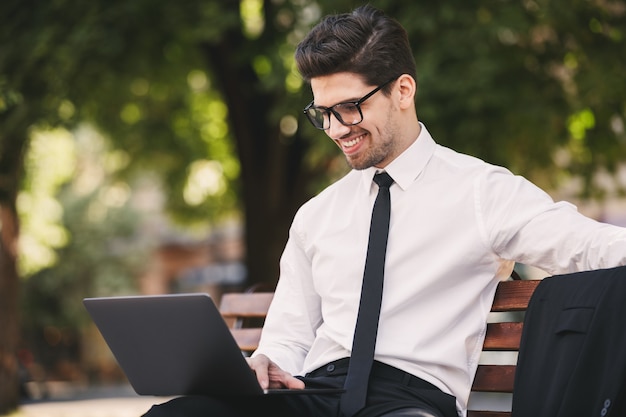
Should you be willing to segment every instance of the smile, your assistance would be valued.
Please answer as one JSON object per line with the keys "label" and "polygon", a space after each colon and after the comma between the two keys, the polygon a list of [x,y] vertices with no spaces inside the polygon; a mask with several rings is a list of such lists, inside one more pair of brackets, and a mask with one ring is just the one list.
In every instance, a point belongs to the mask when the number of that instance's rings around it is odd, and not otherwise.
{"label": "smile", "polygon": [[362,141],[365,135],[361,135],[351,140],[345,140],[341,142],[344,149],[345,148],[350,148],[356,145]]}

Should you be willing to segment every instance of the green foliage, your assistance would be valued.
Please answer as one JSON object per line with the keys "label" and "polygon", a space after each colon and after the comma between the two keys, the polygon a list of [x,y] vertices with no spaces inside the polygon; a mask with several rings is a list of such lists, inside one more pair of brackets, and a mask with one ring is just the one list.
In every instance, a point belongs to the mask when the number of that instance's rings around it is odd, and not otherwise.
{"label": "green foliage", "polygon": [[138,213],[132,211],[128,205],[120,207],[110,207],[103,201],[98,189],[85,196],[77,195],[71,191],[71,187],[66,187],[60,197],[64,210],[63,222],[71,237],[67,245],[58,250],[61,262],[50,268],[43,269],[27,279],[24,284],[24,314],[26,323],[35,322],[43,326],[73,327],[78,323],[85,322],[86,316],[81,301],[85,296],[99,296],[125,294],[136,292],[136,275],[145,263],[147,246],[137,234]]}
{"label": "green foliage", "polygon": [[23,189],[18,198],[18,210],[21,221],[20,252],[24,254],[20,259],[20,270],[22,274],[29,275],[43,268],[52,266],[58,259],[54,250],[63,246],[67,243],[68,239],[67,231],[62,227],[61,222],[63,214],[63,208],[55,197],[60,187],[70,179],[75,172],[76,158],[73,137],[66,131],[59,129],[53,131],[33,131],[30,149],[25,162],[26,172]]}
{"label": "green foliage", "polygon": [[60,261],[56,264],[41,270],[23,280],[20,303],[21,317],[22,344],[32,350],[39,364],[51,373],[64,361],[78,359],[82,330],[91,322],[82,303],[83,297],[130,294],[137,293],[137,276],[146,263],[149,246],[138,233],[139,215],[128,203],[120,205],[121,200],[111,201],[111,184],[106,183],[86,194],[76,193],[75,184],[65,186],[58,198],[64,210],[62,222],[70,238],[66,246],[55,250]]}
{"label": "green foliage", "polygon": [[[408,28],[418,64],[419,77],[418,110],[420,116],[441,143],[507,167],[550,189],[558,187],[565,180],[579,176],[585,180],[584,195],[603,193],[592,180],[600,168],[614,170],[626,155],[626,133],[624,129],[626,81],[626,43],[623,35],[626,25],[626,6],[624,2],[612,2],[545,0],[541,1],[467,1],[448,4],[422,2],[399,6],[391,5],[392,12]],[[594,123],[580,129],[580,115],[593,118]]]}
{"label": "green foliage", "polygon": [[[196,220],[235,209],[238,205],[236,196],[238,168],[226,119],[228,113],[219,110],[220,94],[211,87],[199,51],[189,45],[218,38],[225,29],[238,24],[237,16],[227,12],[217,3],[196,2],[176,5],[166,2],[94,2],[80,3],[65,1],[51,2],[36,8],[20,7],[17,1],[3,2],[2,39],[11,39],[10,47],[0,50],[0,114],[6,117],[12,114],[25,114],[14,132],[5,130],[0,133],[3,141],[10,140],[12,135],[25,135],[28,127],[34,123],[71,126],[80,121],[91,121],[105,129],[113,143],[127,154],[132,162],[122,174],[128,176],[139,170],[151,169],[157,171],[172,191],[169,203],[178,217]],[[188,168],[195,160],[215,160],[226,167],[223,171],[227,191],[217,199],[208,199],[192,206],[186,203],[182,191],[187,181]]]}
{"label": "green foliage", "polygon": [[[237,165],[232,127],[223,112],[209,121],[201,112],[209,101],[219,100],[224,86],[217,84],[213,71],[216,62],[208,62],[204,47],[220,42],[232,31],[243,32],[247,40],[219,58],[252,64],[257,77],[257,91],[279,91],[284,99],[273,104],[271,123],[278,124],[287,113],[302,121],[298,113],[308,94],[293,70],[292,53],[296,42],[323,13],[350,10],[358,1],[277,2],[272,6],[256,0],[241,1],[238,8],[223,2],[187,2],[180,4],[140,0],[136,1],[49,2],[31,10],[15,1],[4,2],[2,36],[12,41],[0,51],[0,85],[3,93],[0,108],[9,109],[19,103],[40,107],[31,120],[45,119],[51,124],[87,118],[106,128],[115,144],[127,152],[132,162],[128,168],[156,166],[170,186],[172,210],[195,219],[237,207],[238,169],[225,169],[227,189],[235,191],[214,207],[209,201],[194,207],[185,202],[182,193],[190,165],[199,159],[226,161],[229,168]],[[372,2],[405,24],[415,49],[419,73],[418,112],[441,143],[506,166],[549,186],[557,186],[558,171],[591,179],[600,165],[612,169],[623,159],[626,137],[624,132],[626,51],[624,2],[544,0],[516,2],[509,1],[405,2],[379,1]],[[595,116],[595,126],[585,131],[586,158],[578,159],[580,142],[572,141],[570,120],[585,109]],[[311,152],[329,158],[337,155],[328,146],[315,138]],[[565,166],[556,166],[553,159],[556,150],[563,149],[573,154]],[[320,135],[304,130],[305,137]],[[216,142],[229,149],[215,149]]]}
{"label": "green foliage", "polygon": [[[103,130],[126,163],[115,175],[130,183],[136,173],[150,171],[162,180],[167,194],[167,208],[178,220],[190,223],[212,221],[242,210],[250,224],[248,234],[260,233],[253,246],[272,233],[270,248],[283,247],[285,226],[300,203],[347,169],[335,146],[320,133],[306,125],[299,109],[310,99],[310,92],[296,74],[292,58],[294,46],[323,14],[348,11],[360,3],[348,0],[290,1],[190,1],[179,3],[152,0],[72,2],[68,0],[49,1],[31,8],[16,0],[7,0],[0,7],[0,150],[2,155],[16,139],[25,140],[30,126],[74,126],[86,120]],[[418,64],[418,114],[440,143],[508,167],[549,189],[573,178],[582,178],[586,195],[603,195],[593,178],[600,169],[614,170],[626,156],[626,76],[626,7],[623,1],[505,0],[439,2],[378,0],[371,2],[406,25]],[[280,222],[280,234],[265,225]]]}
{"label": "green foliage", "polygon": [[[20,204],[23,231],[21,236],[27,241],[36,241],[36,237],[51,228],[64,236],[63,241],[52,244],[47,248],[58,262],[43,263],[34,258],[46,248],[47,240],[39,240],[40,251],[27,246],[22,251],[23,262],[32,268],[24,270],[23,302],[25,327],[31,329],[52,326],[60,328],[75,328],[87,319],[81,300],[87,296],[113,295],[136,292],[137,277],[141,272],[153,243],[146,240],[148,236],[142,233],[141,225],[145,223],[141,216],[147,213],[136,210],[137,202],[132,199],[127,184],[116,179],[115,174],[124,164],[123,158],[107,149],[106,143],[93,130],[83,127],[72,136],[69,132],[41,133],[36,136],[27,159],[29,167],[25,190],[19,200],[30,202]],[[42,151],[51,147],[59,149],[59,141],[64,143],[65,160],[51,152],[47,155]],[[54,159],[62,165],[45,165],[45,159]],[[31,166],[35,160],[42,164],[35,167]],[[45,191],[52,183],[56,189]],[[70,171],[71,176],[62,175]]]}

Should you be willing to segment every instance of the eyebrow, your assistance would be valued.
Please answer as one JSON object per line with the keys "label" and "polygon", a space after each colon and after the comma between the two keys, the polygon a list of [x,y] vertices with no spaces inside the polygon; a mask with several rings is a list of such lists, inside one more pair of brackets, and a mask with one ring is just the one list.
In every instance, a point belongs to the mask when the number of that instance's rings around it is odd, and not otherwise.
{"label": "eyebrow", "polygon": [[313,105],[314,107],[327,108],[327,109],[333,107],[337,105],[344,104],[353,103],[359,101],[361,97],[355,97],[357,98],[346,99],[342,101],[336,103],[330,106],[328,106],[318,105],[313,99]]}

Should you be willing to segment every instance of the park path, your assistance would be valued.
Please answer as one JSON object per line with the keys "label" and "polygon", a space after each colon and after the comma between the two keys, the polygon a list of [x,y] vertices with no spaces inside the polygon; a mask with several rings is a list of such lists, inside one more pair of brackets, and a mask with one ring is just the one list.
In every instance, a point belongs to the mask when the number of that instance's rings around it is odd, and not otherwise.
{"label": "park path", "polygon": [[22,403],[17,413],[11,415],[10,417],[139,417],[147,411],[152,405],[166,401],[168,398],[145,396],[139,396],[128,386],[89,388],[77,390],[68,390],[56,393],[51,399],[27,400]]}

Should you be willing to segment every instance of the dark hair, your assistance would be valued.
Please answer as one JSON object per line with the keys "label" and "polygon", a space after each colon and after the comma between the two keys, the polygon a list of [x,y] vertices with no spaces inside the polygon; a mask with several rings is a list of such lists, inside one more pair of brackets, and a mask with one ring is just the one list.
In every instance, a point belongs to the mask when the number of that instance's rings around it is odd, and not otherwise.
{"label": "dark hair", "polygon": [[349,13],[328,16],[315,26],[296,48],[295,58],[298,70],[307,83],[313,78],[341,72],[350,72],[358,74],[363,77],[363,81],[371,85],[379,85],[393,78],[406,73],[416,79],[416,66],[405,29],[395,20],[387,16],[381,11],[366,4]]}

